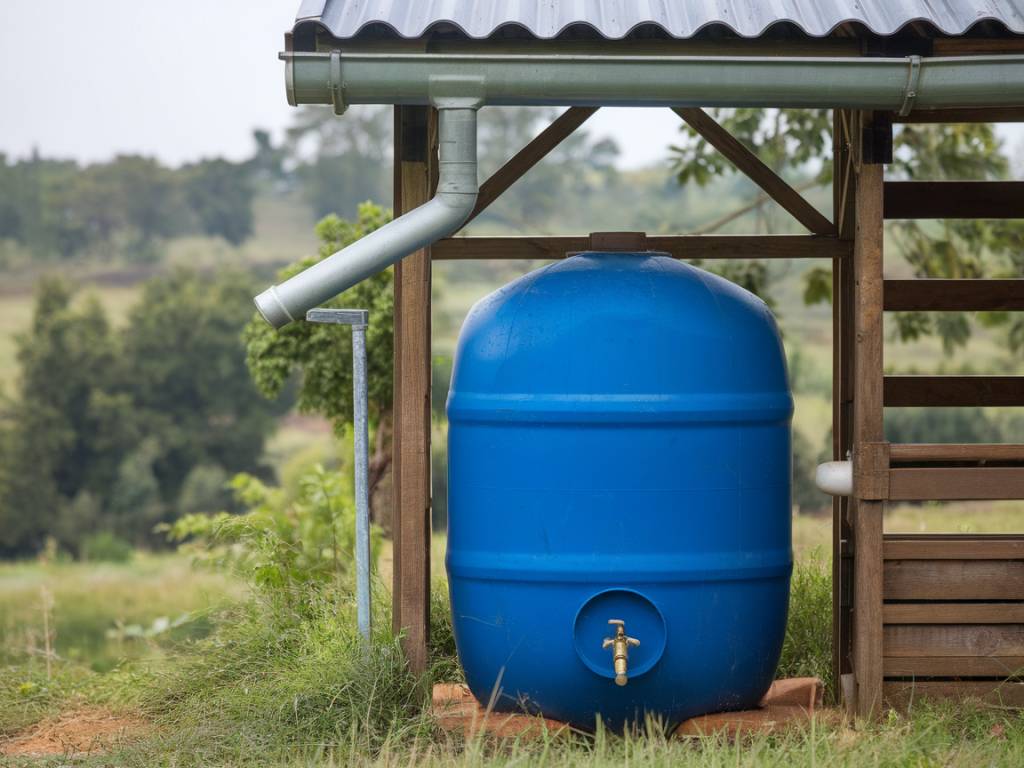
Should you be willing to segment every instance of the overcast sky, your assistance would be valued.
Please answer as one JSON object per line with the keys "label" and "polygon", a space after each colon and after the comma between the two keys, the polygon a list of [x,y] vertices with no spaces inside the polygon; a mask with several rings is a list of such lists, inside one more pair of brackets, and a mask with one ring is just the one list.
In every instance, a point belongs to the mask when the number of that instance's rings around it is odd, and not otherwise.
{"label": "overcast sky", "polygon": [[[21,158],[37,147],[42,154],[90,161],[107,159],[120,152],[154,155],[171,164],[217,155],[240,160],[251,153],[251,129],[263,126],[279,136],[294,112],[285,101],[282,64],[276,58],[299,3],[294,0],[0,0],[0,151]],[[621,149],[620,166],[633,168],[662,160],[677,134],[678,118],[664,109],[602,109],[586,125],[593,135],[614,137]],[[1008,134],[1011,146],[1019,149],[1021,131]]]}

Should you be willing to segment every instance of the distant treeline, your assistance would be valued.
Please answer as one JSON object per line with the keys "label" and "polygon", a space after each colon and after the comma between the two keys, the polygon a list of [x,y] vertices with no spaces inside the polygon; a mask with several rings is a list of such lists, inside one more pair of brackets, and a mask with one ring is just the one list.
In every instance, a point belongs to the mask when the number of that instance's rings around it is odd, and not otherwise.
{"label": "distant treeline", "polygon": [[236,245],[250,236],[253,226],[252,204],[254,189],[250,164],[214,159],[171,170],[150,158],[122,155],[109,162],[83,166],[75,162],[34,157],[14,162],[0,154],[0,239],[12,240],[29,250],[34,259],[53,261],[66,260],[99,251],[137,261],[153,261],[160,257],[155,245],[165,238],[196,233],[220,237]]}
{"label": "distant treeline", "polygon": [[14,399],[0,402],[0,556],[30,555],[43,548],[49,536],[64,550],[79,555],[90,536],[101,533],[138,545],[159,543],[153,527],[189,512],[231,508],[226,482],[236,471],[269,475],[261,466],[265,440],[292,402],[287,390],[273,403],[258,394],[247,373],[241,330],[252,314],[252,283],[245,275],[228,272],[212,277],[191,272],[177,272],[150,280],[122,329],[113,329],[100,303],[91,296],[76,298],[69,283],[50,277],[39,283],[31,328],[18,339],[19,385]]}

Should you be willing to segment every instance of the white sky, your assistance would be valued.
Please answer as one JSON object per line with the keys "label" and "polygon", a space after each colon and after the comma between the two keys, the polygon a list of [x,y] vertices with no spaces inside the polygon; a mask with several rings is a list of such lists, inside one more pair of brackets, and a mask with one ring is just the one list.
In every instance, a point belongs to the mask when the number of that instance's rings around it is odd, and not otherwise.
{"label": "white sky", "polygon": [[[0,151],[16,157],[26,156],[35,146],[45,156],[72,157],[85,161],[105,160],[120,152],[153,155],[172,164],[218,155],[240,160],[252,152],[251,129],[263,126],[279,136],[294,112],[285,101],[282,64],[276,58],[299,3],[293,0],[0,0]],[[612,136],[621,146],[620,166],[633,168],[662,160],[677,135],[678,119],[666,109],[603,109],[586,123],[593,136]],[[1024,132],[1016,126],[1003,129],[1011,149],[1019,150]]]}

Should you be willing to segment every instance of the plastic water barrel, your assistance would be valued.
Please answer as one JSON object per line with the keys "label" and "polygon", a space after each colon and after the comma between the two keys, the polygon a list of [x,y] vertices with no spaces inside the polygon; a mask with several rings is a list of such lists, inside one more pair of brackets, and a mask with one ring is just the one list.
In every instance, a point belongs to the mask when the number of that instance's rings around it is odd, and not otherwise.
{"label": "plastic water barrel", "polygon": [[527,274],[475,304],[460,333],[449,400],[449,518],[447,563],[455,639],[467,682],[476,697],[500,711],[527,709],[586,729],[599,719],[616,728],[652,714],[671,726],[692,715],[754,707],[774,678],[785,630],[791,567],[791,398],[781,340],[772,315],[761,299],[719,277],[658,253],[583,253]]}

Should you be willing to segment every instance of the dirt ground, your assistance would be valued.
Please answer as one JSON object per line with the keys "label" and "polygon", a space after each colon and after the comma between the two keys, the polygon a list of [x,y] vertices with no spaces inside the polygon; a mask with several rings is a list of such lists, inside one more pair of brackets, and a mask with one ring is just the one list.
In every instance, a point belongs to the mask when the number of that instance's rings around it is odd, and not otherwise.
{"label": "dirt ground", "polygon": [[104,709],[81,709],[42,721],[7,739],[0,739],[0,756],[13,757],[40,757],[60,755],[68,757],[78,757],[105,752],[118,743],[141,733],[147,728],[147,723],[137,716],[113,713]]}

